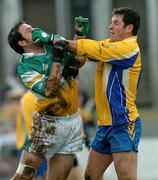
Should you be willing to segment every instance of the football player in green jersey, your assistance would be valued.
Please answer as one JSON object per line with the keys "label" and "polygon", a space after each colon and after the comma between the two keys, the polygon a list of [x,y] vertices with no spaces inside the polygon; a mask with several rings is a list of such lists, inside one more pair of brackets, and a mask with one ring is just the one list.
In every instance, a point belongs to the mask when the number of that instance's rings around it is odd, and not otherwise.
{"label": "football player in green jersey", "polygon": [[[8,36],[8,43],[16,52],[22,55],[17,68],[18,76],[24,87],[29,90],[35,95],[37,100],[36,104],[35,113],[33,119],[32,131],[27,136],[23,149],[24,149],[16,172],[12,179],[13,180],[31,180],[35,175],[41,161],[44,157],[48,159],[48,171],[47,180],[65,180],[69,174],[73,164],[74,154],[82,149],[82,121],[79,113],[78,98],[78,90],[76,77],[78,73],[78,67],[81,65],[74,55],[66,52],[64,48],[56,48],[49,44],[49,41],[56,37],[63,39],[62,37],[53,34],[51,35],[41,31],[24,22],[18,22],[11,30]],[[36,31],[36,41],[32,41],[32,34]],[[42,42],[38,40],[39,35]],[[82,31],[81,25],[79,31]],[[79,21],[81,22],[82,18]]]}

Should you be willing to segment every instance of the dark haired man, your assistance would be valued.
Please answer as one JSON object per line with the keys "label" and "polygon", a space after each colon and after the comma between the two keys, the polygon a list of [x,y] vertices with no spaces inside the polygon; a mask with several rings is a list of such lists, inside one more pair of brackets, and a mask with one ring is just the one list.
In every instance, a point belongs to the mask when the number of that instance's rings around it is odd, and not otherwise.
{"label": "dark haired man", "polygon": [[110,38],[101,41],[97,41],[89,39],[83,39],[75,41],[68,40],[65,44],[61,41],[56,39],[54,42],[58,46],[64,47],[69,51],[77,54],[77,56],[85,56],[98,62],[98,66],[96,71],[95,92],[96,107],[98,118],[98,126],[96,134],[92,143],[92,148],[89,155],[88,163],[85,175],[85,179],[90,180],[99,180],[112,162],[114,162],[115,169],[119,180],[137,180],[137,158],[138,146],[141,135],[141,120],[135,103],[137,92],[141,71],[141,55],[137,40],[137,34],[140,24],[140,17],[138,13],[131,8],[125,7],[113,9],[111,21],[109,28]]}
{"label": "dark haired man", "polygon": [[[32,33],[35,29],[30,25],[24,22],[20,22],[12,28],[8,36],[8,43],[16,52],[22,55],[18,65],[18,75],[24,87],[30,90],[36,97],[36,108],[33,120],[33,124],[31,132],[28,135],[25,142],[24,148],[18,168],[12,180],[31,180],[35,175],[41,161],[44,157],[48,159],[48,171],[47,180],[65,180],[68,176],[73,165],[74,154],[82,149],[82,121],[79,113],[78,100],[78,94],[76,78],[78,71],[78,66],[80,66],[80,62],[75,58],[73,54],[68,53],[63,49],[58,49],[49,44],[45,44],[49,40],[55,37],[62,38],[57,35],[50,35],[44,32],[39,31],[36,29],[41,36],[40,37],[44,42],[39,42],[37,38],[35,43],[32,39]],[[84,18],[78,19],[81,23]],[[83,29],[78,29],[80,33]]]}

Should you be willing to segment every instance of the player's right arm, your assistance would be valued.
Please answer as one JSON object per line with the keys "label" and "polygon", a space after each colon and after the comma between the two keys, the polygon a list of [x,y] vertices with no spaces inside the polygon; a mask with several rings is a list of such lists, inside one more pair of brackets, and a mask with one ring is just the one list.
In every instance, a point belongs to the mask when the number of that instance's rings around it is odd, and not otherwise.
{"label": "player's right arm", "polygon": [[24,86],[28,89],[35,93],[40,95],[44,97],[54,97],[56,94],[58,90],[60,81],[61,70],[61,66],[59,62],[56,62],[52,63],[52,64],[49,75],[46,74],[48,73],[44,73],[42,65],[37,61],[36,63],[36,58],[32,58],[24,60],[20,61],[18,68],[18,74],[19,78]]}
{"label": "player's right arm", "polygon": [[57,91],[59,87],[60,82],[61,68],[61,64],[58,62],[56,62],[52,64],[51,72],[47,80],[46,79],[45,93],[46,97],[53,97],[55,96]]}

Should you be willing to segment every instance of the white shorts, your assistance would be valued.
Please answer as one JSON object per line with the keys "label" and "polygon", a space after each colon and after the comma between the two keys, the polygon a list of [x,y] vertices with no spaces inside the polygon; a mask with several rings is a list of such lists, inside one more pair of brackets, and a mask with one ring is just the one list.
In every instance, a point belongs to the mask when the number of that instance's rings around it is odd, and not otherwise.
{"label": "white shorts", "polygon": [[47,116],[45,115],[41,116],[40,114],[36,113],[34,116],[32,132],[27,137],[25,142],[24,149],[29,151],[30,152],[38,154],[38,153],[44,156],[48,159],[49,159],[57,153],[60,154],[74,154],[82,150],[82,121],[81,117],[78,112],[76,114],[69,116],[61,116],[63,117],[55,116]]}

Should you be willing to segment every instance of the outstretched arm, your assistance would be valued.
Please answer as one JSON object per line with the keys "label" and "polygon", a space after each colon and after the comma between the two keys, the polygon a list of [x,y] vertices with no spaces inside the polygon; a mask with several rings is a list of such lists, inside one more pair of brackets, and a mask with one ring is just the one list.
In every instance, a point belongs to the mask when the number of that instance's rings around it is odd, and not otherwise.
{"label": "outstretched arm", "polygon": [[[77,41],[75,40],[80,39],[86,38],[84,37],[88,34],[89,30],[89,19],[81,16],[77,17],[75,17],[75,21],[74,19],[75,25],[75,35],[73,40],[67,40],[65,41],[69,42],[68,47],[67,45],[68,51],[72,52],[76,54],[77,52]],[[38,28],[32,31],[32,39],[34,42],[35,43],[39,43],[39,42],[51,44],[54,43],[54,44],[59,41],[61,41],[61,38],[56,38],[53,34],[51,35],[44,31]],[[64,41],[63,38],[62,40]]]}

